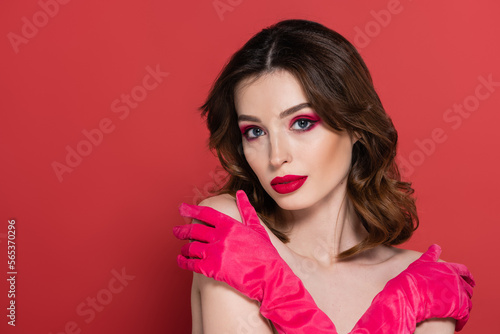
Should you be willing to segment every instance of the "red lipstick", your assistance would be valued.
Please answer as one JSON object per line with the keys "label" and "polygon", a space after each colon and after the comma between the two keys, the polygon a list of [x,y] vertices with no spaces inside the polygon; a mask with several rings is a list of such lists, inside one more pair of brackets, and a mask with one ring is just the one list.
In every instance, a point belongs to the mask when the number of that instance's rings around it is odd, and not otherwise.
{"label": "red lipstick", "polygon": [[281,194],[285,194],[290,193],[298,189],[303,185],[307,178],[307,176],[295,175],[288,175],[281,177],[277,177],[272,180],[271,183],[272,188],[277,192]]}

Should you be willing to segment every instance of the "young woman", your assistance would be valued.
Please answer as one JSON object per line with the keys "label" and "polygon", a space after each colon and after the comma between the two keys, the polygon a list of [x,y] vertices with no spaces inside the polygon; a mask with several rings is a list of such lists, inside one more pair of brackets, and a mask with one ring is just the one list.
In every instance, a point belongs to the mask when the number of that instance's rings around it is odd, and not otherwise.
{"label": "young woman", "polygon": [[229,177],[217,195],[206,199],[197,206],[181,205],[181,214],[194,218],[197,223],[174,228],[177,238],[195,241],[183,247],[179,260],[180,267],[195,271],[192,289],[193,333],[272,333],[277,330],[288,333],[451,333],[462,328],[468,318],[474,281],[465,266],[438,261],[440,250],[435,244],[424,254],[392,247],[409,239],[419,224],[411,184],[401,181],[395,161],[397,133],[375,90],[367,67],[354,47],[339,34],[317,23],[303,20],[285,20],[259,32],[234,54],[217,79],[202,109],[210,131],[210,148],[215,150]]}

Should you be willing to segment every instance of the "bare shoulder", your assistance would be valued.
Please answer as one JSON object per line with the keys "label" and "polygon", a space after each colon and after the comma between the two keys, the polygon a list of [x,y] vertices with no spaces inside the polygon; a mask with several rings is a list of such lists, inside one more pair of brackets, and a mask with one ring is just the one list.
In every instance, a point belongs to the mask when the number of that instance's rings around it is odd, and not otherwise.
{"label": "bare shoulder", "polygon": [[[395,248],[393,249],[397,249],[397,250],[400,255],[400,256],[399,260],[402,261],[408,265],[415,261],[423,255],[424,253],[418,251],[407,249],[403,249]],[[447,262],[440,258],[436,261],[441,262]]]}
{"label": "bare shoulder", "polygon": [[231,217],[241,222],[241,219],[238,208],[236,203],[236,199],[232,196],[228,194],[222,194],[206,198],[199,203],[200,206],[205,206],[210,207]]}
{"label": "bare shoulder", "polygon": [[[393,256],[390,258],[391,264],[395,270],[396,274],[406,269],[411,264],[420,258],[424,254],[418,251],[393,247],[389,247],[391,252]],[[443,260],[438,258],[438,262],[446,262]]]}
{"label": "bare shoulder", "polygon": [[409,267],[408,266],[419,258],[423,254],[417,251],[393,247],[394,246],[380,246],[377,257],[380,262],[376,261],[381,264],[377,266],[379,271],[380,269],[383,273],[382,277],[384,282],[386,282],[391,279],[397,276]]}
{"label": "bare shoulder", "polygon": [[[203,199],[198,205],[203,206],[210,207],[227,215],[239,221],[240,221],[240,217],[235,198],[228,194],[220,194],[222,195],[217,195]],[[200,289],[209,286],[214,286],[219,284],[212,279],[198,273],[194,273],[193,281],[193,285],[198,289]],[[197,223],[204,224],[200,220],[193,219],[193,223]]]}
{"label": "bare shoulder", "polygon": [[[236,198],[228,194],[221,194],[223,195],[218,195],[207,198],[200,202],[199,206],[205,206],[210,207],[216,210],[225,214],[239,222],[243,222],[236,202]],[[266,231],[272,243],[277,250],[280,255],[285,259],[290,259],[289,248],[273,234],[269,228],[265,225],[263,221],[259,217],[259,222]],[[202,223],[199,221],[193,220],[194,223]]]}
{"label": "bare shoulder", "polygon": [[407,249],[405,249],[395,248],[397,253],[397,259],[400,263],[406,267],[412,263],[420,258],[423,254],[423,253],[418,251]]}
{"label": "bare shoulder", "polygon": [[412,263],[422,256],[422,252],[407,249],[397,248],[392,246],[388,247],[389,261],[391,262],[391,266],[394,266],[396,270],[401,271],[405,269]]}

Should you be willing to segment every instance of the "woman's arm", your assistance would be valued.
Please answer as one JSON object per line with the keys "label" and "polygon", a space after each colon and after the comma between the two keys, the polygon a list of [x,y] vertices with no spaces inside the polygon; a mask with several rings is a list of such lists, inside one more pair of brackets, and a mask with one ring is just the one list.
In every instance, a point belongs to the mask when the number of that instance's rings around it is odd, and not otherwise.
{"label": "woman's arm", "polygon": [[193,278],[191,292],[191,303],[192,325],[192,334],[203,334],[202,314],[201,303],[201,297],[199,287],[198,278],[198,274],[194,273]]}
{"label": "woman's arm", "polygon": [[[197,273],[193,273],[193,278],[191,302],[192,316],[192,334],[199,334],[224,333],[255,333],[272,334],[273,331],[269,321],[260,314],[260,306],[258,302],[247,297],[225,283],[217,281],[213,279]],[[240,216],[233,198],[228,195],[216,196],[204,200],[199,205],[211,207],[232,217],[239,220]],[[202,223],[197,220],[193,220],[193,223]]]}
{"label": "woman's arm", "polygon": [[[258,302],[250,299],[231,287],[225,283],[217,281],[200,274],[194,273],[193,286],[193,293],[199,293],[198,305],[196,307],[202,314],[193,314],[193,334],[232,333],[253,333],[272,334],[273,331],[269,321],[260,314]],[[195,317],[198,323],[194,325]]]}
{"label": "woman's arm", "polygon": [[442,318],[444,319],[437,318],[433,318],[419,323],[417,326],[414,334],[455,334],[455,328],[456,320],[452,318]]}

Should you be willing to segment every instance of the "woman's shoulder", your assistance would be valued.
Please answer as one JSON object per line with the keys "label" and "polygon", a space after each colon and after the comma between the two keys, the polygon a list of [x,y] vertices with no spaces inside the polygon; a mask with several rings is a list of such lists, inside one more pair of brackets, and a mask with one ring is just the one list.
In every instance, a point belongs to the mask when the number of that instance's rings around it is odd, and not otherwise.
{"label": "woman's shoulder", "polygon": [[[205,198],[197,206],[203,206],[210,207],[231,217],[240,221],[240,217],[235,198],[228,194],[221,194]],[[206,277],[202,274],[194,273],[194,277],[193,284],[198,287],[205,285],[208,283],[213,286],[218,285],[223,285],[223,283],[218,282]],[[193,223],[201,223],[203,222],[193,219]]]}
{"label": "woman's shoulder", "polygon": [[381,263],[390,267],[396,272],[400,272],[407,268],[409,265],[417,260],[421,257],[423,253],[418,251],[407,249],[399,248],[392,246],[381,246],[380,257],[383,261]]}
{"label": "woman's shoulder", "polygon": [[[407,269],[411,265],[415,263],[421,259],[425,256],[429,256],[431,252],[430,249],[424,252],[408,249],[399,248],[391,246],[386,247],[387,254],[385,255],[388,260],[385,267],[389,270],[388,274],[388,278],[392,278],[397,276]],[[445,262],[440,260],[436,260],[439,262]]]}
{"label": "woman's shoulder", "polygon": [[[405,249],[393,247],[389,247],[393,255],[390,259],[390,267],[392,271],[391,276],[395,277],[404,272],[407,273],[424,270],[430,270],[433,268],[442,268],[442,264],[436,265],[439,263],[446,264],[447,267],[454,267],[452,268],[465,267],[461,264],[449,263],[440,258],[441,250],[440,246],[433,244],[425,252],[421,252],[409,249]],[[440,275],[436,274],[436,278]]]}
{"label": "woman's shoulder", "polygon": [[440,246],[434,244],[434,245],[429,246],[429,248],[424,252],[417,251],[409,249],[398,248],[390,246],[391,251],[394,255],[394,260],[402,266],[406,267],[420,259],[430,262],[446,262],[440,258],[441,250]]}
{"label": "woman's shoulder", "polygon": [[227,205],[230,203],[234,203],[234,205],[236,205],[236,201],[235,197],[229,194],[225,193],[208,197],[205,198],[198,204],[202,206],[223,205]]}
{"label": "woman's shoulder", "polygon": [[228,194],[219,194],[221,195],[216,195],[208,197],[201,201],[198,205],[201,206],[205,206],[210,207],[218,211],[227,215],[236,220],[241,221],[241,217],[237,206],[235,197]]}

